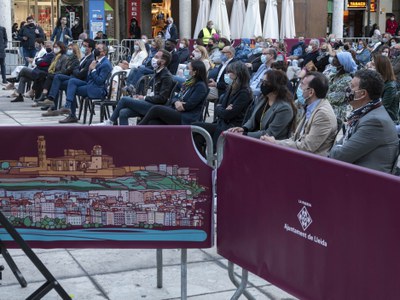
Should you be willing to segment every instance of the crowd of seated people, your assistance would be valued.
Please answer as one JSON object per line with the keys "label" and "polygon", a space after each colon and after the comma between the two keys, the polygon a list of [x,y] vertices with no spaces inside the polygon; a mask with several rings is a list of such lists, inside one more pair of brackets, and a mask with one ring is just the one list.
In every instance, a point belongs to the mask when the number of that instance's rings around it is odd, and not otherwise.
{"label": "crowd of seated people", "polygon": [[[344,42],[331,36],[325,41],[311,39],[308,43],[302,36],[290,49],[284,42],[258,37],[253,40],[243,39],[235,48],[231,41],[217,35],[199,38],[192,46],[187,38],[182,40],[156,38],[135,40],[132,55],[113,66],[108,58],[108,45],[88,39],[84,40],[80,48],[74,44],[65,45],[62,41],[44,42],[40,39],[36,39],[37,54],[27,67],[20,67],[16,76],[6,88],[16,88],[12,102],[23,102],[25,97],[30,97],[45,110],[44,116],[68,115],[60,123],[77,123],[77,97],[100,99],[106,98],[110,75],[120,71],[126,72],[123,92],[125,96],[117,100],[111,117],[98,125],[127,125],[136,123],[140,125],[195,125],[203,128],[209,132],[215,144],[223,130],[263,141],[344,161],[390,173],[399,151],[396,125],[400,132],[399,115],[400,41],[386,33],[382,37],[366,40]],[[205,154],[205,141],[201,135],[194,134],[194,142],[200,153]],[[214,119],[205,119],[209,101],[214,103]],[[61,90],[66,90],[64,106],[58,110]],[[145,85],[139,80],[148,75],[148,80]],[[388,154],[383,161],[383,151]],[[31,90],[26,92],[27,86],[31,86]]]}

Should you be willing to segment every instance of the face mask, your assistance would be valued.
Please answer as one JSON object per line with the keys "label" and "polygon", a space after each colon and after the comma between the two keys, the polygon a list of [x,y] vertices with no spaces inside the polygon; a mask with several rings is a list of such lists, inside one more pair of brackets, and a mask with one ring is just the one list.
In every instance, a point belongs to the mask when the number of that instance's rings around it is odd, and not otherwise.
{"label": "face mask", "polygon": [[190,75],[190,71],[187,69],[185,69],[183,73],[184,77],[188,80],[193,76]]}
{"label": "face mask", "polygon": [[357,91],[352,91],[350,87],[348,87],[345,92],[345,97],[344,99],[345,103],[349,104],[350,102],[355,101],[361,100],[364,97],[355,98],[355,92]]}
{"label": "face mask", "polygon": [[157,59],[153,57],[151,63],[152,66],[154,70],[158,69],[159,65],[158,64],[158,59]]}
{"label": "face mask", "polygon": [[329,58],[329,64],[332,64],[333,60],[333,57],[331,55]]}
{"label": "face mask", "polygon": [[382,56],[386,56],[387,58],[388,54],[387,52],[386,52],[382,52]]}
{"label": "face mask", "polygon": [[226,84],[231,85],[233,83],[233,79],[228,75],[230,74],[224,74],[224,80]]}
{"label": "face mask", "polygon": [[224,53],[223,55],[222,53],[221,58],[222,63],[225,63],[228,59],[228,58]]}
{"label": "face mask", "polygon": [[40,51],[41,47],[40,45],[35,45],[35,49],[38,51]]}
{"label": "face mask", "polygon": [[313,50],[311,45],[309,45],[306,50],[307,53],[311,52]]}
{"label": "face mask", "polygon": [[333,43],[335,43],[336,39],[334,38],[332,38],[331,41]]}
{"label": "face mask", "polygon": [[394,21],[396,19],[393,17],[391,17],[391,21]]}
{"label": "face mask", "polygon": [[46,52],[48,53],[52,52],[52,48],[46,48]]}
{"label": "face mask", "polygon": [[298,103],[299,103],[303,106],[305,105],[305,101],[306,101],[303,96],[303,92],[301,88],[299,87],[298,87],[296,92],[297,98]]}
{"label": "face mask", "polygon": [[213,46],[213,44],[207,44],[207,46],[210,50]]}
{"label": "face mask", "polygon": [[363,48],[363,45],[358,45],[357,49],[360,50],[364,49]]}
{"label": "face mask", "polygon": [[80,22],[76,21],[75,20],[74,25],[78,25],[79,23]]}
{"label": "face mask", "polygon": [[142,39],[143,43],[146,44],[147,43],[146,39]]}
{"label": "face mask", "polygon": [[261,89],[262,94],[265,96],[266,96],[275,90],[273,88],[270,84],[262,84],[260,89]]}
{"label": "face mask", "polygon": [[194,52],[193,55],[195,60],[199,60],[201,57],[201,53],[197,52]]}
{"label": "face mask", "polygon": [[139,51],[140,47],[138,45],[134,45],[134,51]]}
{"label": "face mask", "polygon": [[73,54],[73,50],[72,49],[68,49],[66,53],[68,56],[72,56]]}
{"label": "face mask", "polygon": [[86,47],[82,46],[81,46],[80,50],[82,54],[82,55],[86,56]]}
{"label": "face mask", "polygon": [[179,45],[179,49],[180,47],[181,49],[186,47],[185,46],[183,43],[180,43]]}
{"label": "face mask", "polygon": [[331,73],[336,74],[337,72],[337,67],[336,66],[332,66],[330,69]]}
{"label": "face mask", "polygon": [[94,57],[99,57],[100,55],[100,51],[97,49],[95,49],[94,52]]}
{"label": "face mask", "polygon": [[267,61],[267,57],[264,53],[262,56],[261,54],[261,60],[262,64],[265,64]]}
{"label": "face mask", "polygon": [[57,54],[60,52],[60,48],[54,48],[53,51],[56,55]]}
{"label": "face mask", "polygon": [[382,41],[384,43],[385,43],[389,40],[387,38],[383,38]]}
{"label": "face mask", "polygon": [[392,47],[396,45],[396,42],[392,42],[391,45]]}
{"label": "face mask", "polygon": [[169,52],[173,51],[174,47],[175,46],[165,46],[165,50],[167,50]]}

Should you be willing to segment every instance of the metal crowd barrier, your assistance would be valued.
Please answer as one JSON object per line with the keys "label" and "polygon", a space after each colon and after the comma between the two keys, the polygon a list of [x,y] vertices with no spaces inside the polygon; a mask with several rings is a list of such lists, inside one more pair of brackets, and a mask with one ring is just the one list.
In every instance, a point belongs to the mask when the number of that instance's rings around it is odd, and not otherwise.
{"label": "metal crowd barrier", "polygon": [[22,51],[20,48],[20,42],[18,41],[8,41],[5,51],[6,57],[5,55],[6,74],[10,75],[12,71],[18,66],[24,65],[25,63],[22,53]]}
{"label": "metal crowd barrier", "polygon": [[[212,248],[214,239],[213,202],[214,188],[212,178],[213,165],[212,140],[208,133],[202,128],[186,126],[156,126],[122,127],[100,128],[8,127],[0,128],[0,135],[5,146],[0,149],[0,252],[22,287],[26,287],[26,281],[8,252],[7,248],[21,248],[27,256],[47,280],[29,299],[39,299],[53,289],[64,299],[71,299],[65,291],[30,248],[139,248],[157,249],[157,287],[162,288],[162,249],[181,248],[181,299],[187,299],[187,248]],[[206,162],[196,151],[192,137],[193,132],[204,135],[209,155]]]}
{"label": "metal crowd barrier", "polygon": [[400,292],[398,281],[400,274],[400,263],[398,256],[400,249],[399,233],[400,221],[398,214],[400,207],[398,196],[400,192],[400,181],[398,177],[304,152],[286,148],[250,138],[228,133],[221,137],[217,147],[218,151],[217,188],[218,194],[217,235],[217,252],[230,261],[230,272],[234,263],[243,268],[242,282],[232,279],[238,289],[231,299],[237,299],[246,291],[247,271],[253,273],[300,299],[362,299],[366,300],[381,299],[398,299]]}

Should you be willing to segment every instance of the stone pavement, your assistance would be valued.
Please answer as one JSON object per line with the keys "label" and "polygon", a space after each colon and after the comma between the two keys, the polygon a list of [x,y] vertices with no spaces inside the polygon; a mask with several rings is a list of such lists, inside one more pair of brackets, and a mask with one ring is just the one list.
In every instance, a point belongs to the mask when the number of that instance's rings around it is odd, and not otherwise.
{"label": "stone pavement", "polygon": [[[181,253],[179,249],[163,250],[164,259],[163,288],[156,288],[156,249],[54,249],[48,250],[34,249],[34,251],[67,292],[75,299],[84,300],[99,300],[103,299],[120,300],[135,299],[164,300],[180,299],[180,261]],[[229,279],[227,269],[227,260],[218,255],[215,247],[208,249],[188,249],[188,298],[198,300],[219,300],[230,299],[236,289]],[[21,288],[2,257],[0,255],[0,265],[4,265],[3,277],[0,281],[0,300],[15,300],[24,299],[45,282],[43,277],[27,258],[21,250],[12,249],[10,252],[28,283],[28,288]],[[29,99],[19,103],[10,103],[11,98],[7,97],[12,91],[3,91],[0,85],[0,126],[71,126],[57,123],[62,117],[41,117],[42,111],[38,108],[31,107],[33,102]],[[257,276],[249,274],[249,284],[248,291],[257,299],[263,299],[290,300],[295,298]],[[61,299],[53,290],[42,299]],[[235,272],[238,277],[241,273],[240,268],[236,268]],[[72,126],[86,126],[79,123]],[[240,299],[246,299],[243,295]]]}

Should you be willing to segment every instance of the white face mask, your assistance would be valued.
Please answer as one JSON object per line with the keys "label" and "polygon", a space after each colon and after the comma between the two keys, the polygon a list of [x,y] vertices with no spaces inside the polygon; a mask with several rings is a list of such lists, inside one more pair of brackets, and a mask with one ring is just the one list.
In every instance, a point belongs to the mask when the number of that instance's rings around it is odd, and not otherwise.
{"label": "white face mask", "polygon": [[142,39],[143,43],[145,43],[146,45],[147,41],[146,39]]}
{"label": "white face mask", "polygon": [[309,53],[313,50],[312,46],[310,45],[306,48],[306,52]]}
{"label": "white face mask", "polygon": [[185,48],[185,45],[182,43],[180,43],[179,46],[181,48]]}
{"label": "white face mask", "polygon": [[197,52],[195,52],[193,53],[194,59],[199,60],[201,57],[201,53]]}
{"label": "white face mask", "polygon": [[55,54],[59,53],[60,52],[60,48],[54,48],[53,51]]}
{"label": "white face mask", "polygon": [[153,57],[151,63],[152,66],[154,70],[158,69],[159,65],[158,64],[158,59],[157,59]]}
{"label": "white face mask", "polygon": [[140,47],[138,45],[134,45],[134,49],[135,51],[139,51]]}
{"label": "white face mask", "polygon": [[329,64],[332,64],[333,60],[333,57],[331,55],[329,58]]}
{"label": "white face mask", "polygon": [[382,56],[388,56],[388,53],[386,52],[382,52]]}

